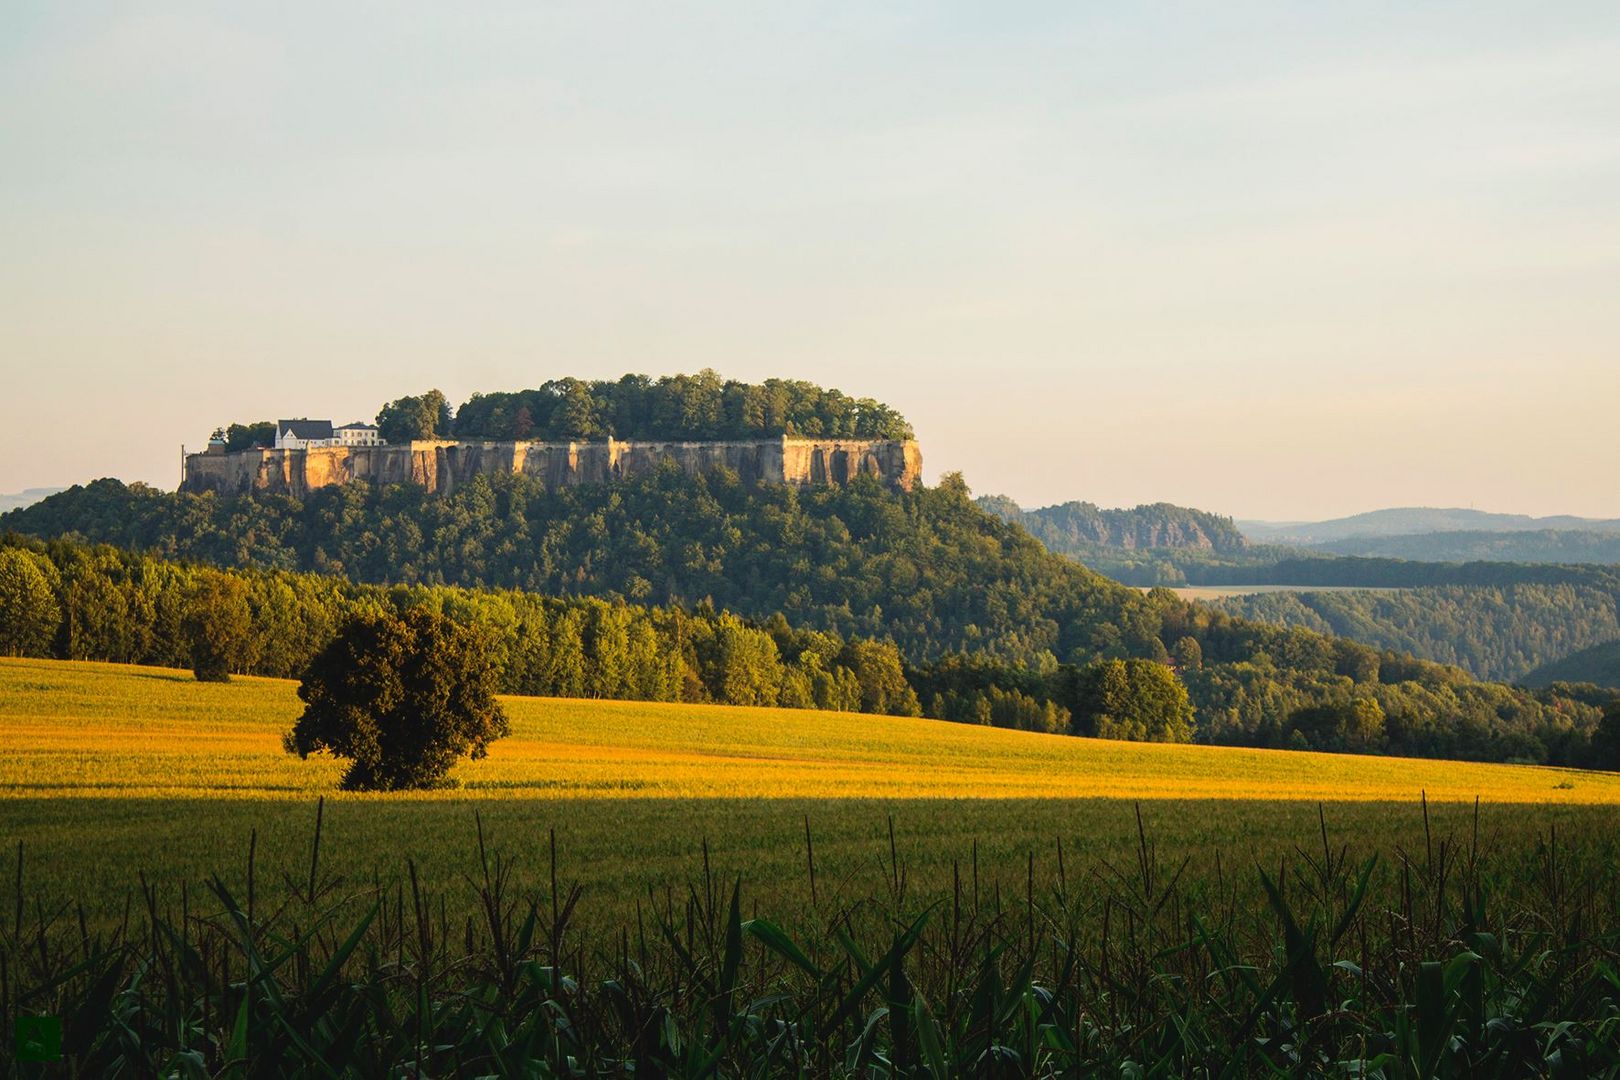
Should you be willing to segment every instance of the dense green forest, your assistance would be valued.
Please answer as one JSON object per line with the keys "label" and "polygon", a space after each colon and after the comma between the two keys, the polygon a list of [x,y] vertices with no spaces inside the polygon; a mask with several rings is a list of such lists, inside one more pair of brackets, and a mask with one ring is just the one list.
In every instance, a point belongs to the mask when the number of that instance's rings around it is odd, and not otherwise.
{"label": "dense green forest", "polygon": [[630,373],[615,381],[553,380],[531,390],[473,396],[456,410],[454,428],[457,437],[512,439],[584,439],[604,437],[683,440],[749,439],[785,435],[895,439],[911,439],[913,429],[897,411],[869,398],[856,398],[800,380],[770,379],[759,385],[723,379],[710,369],[694,375],[665,376],[656,380]]}
{"label": "dense green forest", "polygon": [[1620,690],[1620,638],[1595,645],[1536,668],[1520,680],[1525,686],[1544,687],[1562,683],[1582,683]]}
{"label": "dense green forest", "polygon": [[749,486],[724,470],[692,477],[669,465],[650,475],[615,483],[548,490],[537,477],[480,477],[442,497],[413,486],[379,488],[358,484],[320,488],[304,498],[173,493],[106,480],[70,490],[1,519],[0,526],[40,537],[69,536],[215,565],[312,570],[372,583],[487,585],[549,594],[618,597],[640,603],[691,605],[704,601],[758,619],[781,611],[793,623],[856,636],[891,639],[917,662],[956,652],[983,652],[1009,661],[1043,664],[1102,654],[1161,655],[1153,606],[1139,593],[1047,553],[1025,533],[976,510],[959,479],[912,493],[895,493],[867,477],[845,487]]}
{"label": "dense green forest", "polygon": [[1021,525],[1056,554],[1068,555],[1088,554],[1100,547],[1132,551],[1141,549],[1184,548],[1208,550],[1221,553],[1243,552],[1248,542],[1229,518],[1166,503],[1143,505],[1128,509],[1102,509],[1089,502],[1072,502],[1025,511],[1007,496],[980,496],[976,504],[1007,521]]}
{"label": "dense green forest", "polygon": [[1372,645],[1462,667],[1483,678],[1516,681],[1538,666],[1620,635],[1616,593],[1588,585],[1517,584],[1502,586],[1437,586],[1398,591],[1273,592],[1205,601],[1238,617],[1346,636]]}
{"label": "dense green forest", "polygon": [[[696,374],[659,377],[628,374],[617,380],[586,381],[574,378],[551,379],[535,389],[474,395],[454,411],[440,391],[403,397],[383,406],[376,417],[380,436],[389,443],[431,438],[526,440],[648,439],[689,441],[758,439],[784,435],[878,439],[912,439],[912,427],[897,411],[870,398],[857,398],[801,380],[770,379],[759,385],[726,379],[707,369]],[[222,430],[230,450],[273,444],[275,423],[262,421],[252,424],[232,424]]]}
{"label": "dense green forest", "polygon": [[[355,485],[320,489],[305,500],[175,494],[103,480],[6,516],[0,526],[39,536],[73,536],[173,558],[279,570],[309,570],[375,584],[488,586],[565,597],[592,596],[685,610],[708,608],[762,621],[780,613],[790,628],[895,645],[922,710],[936,715],[1049,730],[1097,731],[1112,702],[1140,702],[1173,709],[1174,695],[1146,671],[1180,673],[1202,742],[1585,763],[1603,701],[1556,690],[1533,693],[1475,681],[1464,672],[1314,632],[1244,621],[1159,591],[1143,594],[1049,553],[1025,532],[977,509],[959,476],[906,494],[863,479],[843,488],[748,487],[724,471],[694,478],[672,468],[625,483],[547,491],[531,477],[483,478],[443,497],[414,488]],[[1144,666],[1101,669],[1109,660],[1150,661]],[[1174,723],[1145,736],[1175,738]]]}
{"label": "dense green forest", "polygon": [[487,631],[506,692],[552,696],[763,705],[916,715],[921,711],[894,645],[794,629],[780,616],[758,625],[705,606],[692,611],[583,598],[560,599],[516,591],[413,585],[361,585],[330,575],[260,570],[220,570],[67,541],[29,542],[12,535],[0,538],[0,654],[186,667],[212,638],[228,636],[242,640],[229,666],[236,672],[296,678],[349,615],[426,608]]}

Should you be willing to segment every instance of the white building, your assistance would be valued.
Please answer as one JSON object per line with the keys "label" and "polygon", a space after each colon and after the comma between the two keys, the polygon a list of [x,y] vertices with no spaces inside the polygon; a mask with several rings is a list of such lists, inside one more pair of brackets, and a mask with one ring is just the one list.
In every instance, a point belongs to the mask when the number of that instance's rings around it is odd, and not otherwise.
{"label": "white building", "polygon": [[357,421],[336,428],[333,445],[346,446],[373,446],[382,444],[376,425]]}
{"label": "white building", "polygon": [[382,446],[377,426],[358,421],[335,428],[329,420],[300,419],[278,421],[274,445],[276,449],[305,449],[327,447]]}

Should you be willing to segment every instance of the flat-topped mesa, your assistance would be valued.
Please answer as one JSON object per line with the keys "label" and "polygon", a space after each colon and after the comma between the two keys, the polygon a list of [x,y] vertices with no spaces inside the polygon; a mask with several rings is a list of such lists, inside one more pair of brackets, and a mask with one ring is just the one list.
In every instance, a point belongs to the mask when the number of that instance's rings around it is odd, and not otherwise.
{"label": "flat-topped mesa", "polygon": [[217,444],[205,452],[186,455],[182,491],[196,492],[285,494],[300,498],[316,488],[359,481],[381,484],[413,484],[435,493],[447,492],[479,475],[521,474],[539,477],[547,488],[606,482],[652,473],[666,460],[692,475],[727,467],[748,483],[777,483],[801,486],[841,485],[860,475],[871,475],[900,490],[910,490],[921,478],[921,452],[916,441],[786,437],[759,440],[698,442],[634,440],[629,441],[555,442],[463,440],[423,440],[409,443],[227,451]]}

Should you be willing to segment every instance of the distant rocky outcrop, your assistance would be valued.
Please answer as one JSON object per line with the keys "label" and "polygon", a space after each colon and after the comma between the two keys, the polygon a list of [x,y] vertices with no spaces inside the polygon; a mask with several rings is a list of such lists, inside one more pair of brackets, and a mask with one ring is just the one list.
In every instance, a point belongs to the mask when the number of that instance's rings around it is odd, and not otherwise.
{"label": "distant rocky outcrop", "polygon": [[1054,552],[1079,555],[1088,545],[1128,550],[1173,548],[1206,550],[1223,553],[1246,549],[1248,542],[1229,517],[1161,502],[1128,509],[1102,509],[1090,502],[1072,502],[1026,511],[1006,496],[986,496],[976,500],[983,509],[1022,526]]}
{"label": "distant rocky outcrop", "polygon": [[913,440],[779,438],[730,442],[670,442],[640,441],[540,442],[464,440],[426,440],[378,446],[336,446],[301,449],[256,449],[231,452],[217,446],[187,457],[182,490],[196,492],[287,494],[298,498],[317,488],[358,481],[380,484],[408,484],[443,493],[480,475],[521,474],[540,477],[548,488],[607,482],[652,472],[667,462],[692,475],[727,468],[748,483],[782,483],[802,486],[844,484],[861,475],[871,475],[898,489],[909,490],[920,480],[922,454]]}

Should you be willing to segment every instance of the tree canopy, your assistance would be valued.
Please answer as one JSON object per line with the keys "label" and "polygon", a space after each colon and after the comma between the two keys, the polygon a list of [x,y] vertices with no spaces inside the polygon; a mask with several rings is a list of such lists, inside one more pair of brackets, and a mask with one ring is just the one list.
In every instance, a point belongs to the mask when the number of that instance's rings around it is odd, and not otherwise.
{"label": "tree canopy", "polygon": [[383,406],[376,416],[379,437],[386,443],[403,443],[415,440],[452,437],[453,425],[449,404],[443,393],[435,389],[421,395],[402,397]]}
{"label": "tree canopy", "polygon": [[1098,659],[1080,672],[1074,720],[1076,733],[1105,738],[1159,742],[1191,742],[1194,734],[1194,711],[1187,690],[1169,666],[1138,659]]}
{"label": "tree canopy", "polygon": [[184,618],[184,631],[189,643],[193,671],[198,681],[227,682],[232,672],[240,672],[249,664],[257,642],[253,634],[252,617],[247,601],[247,590],[240,580],[230,575],[210,574],[202,577],[192,591]]}
{"label": "tree canopy", "polygon": [[450,770],[461,757],[483,758],[492,742],[510,733],[508,718],[494,697],[498,671],[487,638],[480,630],[418,607],[399,616],[383,613],[355,616],[312,660],[297,691],[306,708],[284,740],[288,751],[306,757],[321,750],[351,761],[341,783],[348,790],[385,791],[448,786]]}
{"label": "tree canopy", "polygon": [[[659,377],[629,373],[617,380],[554,379],[528,390],[474,394],[455,411],[440,390],[405,396],[383,405],[376,417],[379,438],[390,443],[439,438],[560,441],[619,439],[687,441],[747,440],[783,436],[874,439],[911,439],[914,431],[902,415],[886,404],[801,380],[769,379],[758,385],[723,378],[707,368],[695,374]],[[276,427],[270,420],[246,425],[234,422],[221,430],[230,451],[273,446]]]}
{"label": "tree canopy", "polygon": [[751,439],[784,435],[886,439],[911,439],[913,430],[900,414],[882,403],[797,380],[770,379],[759,385],[724,379],[710,369],[691,375],[666,376],[655,380],[631,373],[612,381],[585,381],[573,378],[553,379],[532,390],[474,395],[456,411],[454,430],[457,437],[511,440],[589,440],[611,436],[622,439],[701,440]]}
{"label": "tree canopy", "polygon": [[49,648],[60,624],[60,610],[50,581],[57,573],[49,562],[27,551],[4,547],[0,552],[0,655],[15,656],[37,655]]}

